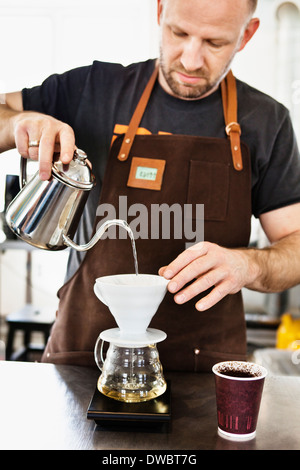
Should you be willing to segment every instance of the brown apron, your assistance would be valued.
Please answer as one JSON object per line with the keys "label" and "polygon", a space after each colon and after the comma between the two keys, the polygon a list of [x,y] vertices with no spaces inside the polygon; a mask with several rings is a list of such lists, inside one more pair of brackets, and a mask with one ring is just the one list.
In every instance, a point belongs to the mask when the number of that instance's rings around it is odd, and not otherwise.
{"label": "brown apron", "polygon": [[[251,178],[250,157],[248,149],[240,140],[240,129],[237,123],[237,96],[234,76],[230,72],[221,85],[224,114],[228,139],[178,135],[135,135],[157,76],[157,68],[151,77],[132,118],[126,135],[118,137],[112,145],[108,161],[99,204],[112,204],[118,217],[119,196],[126,197],[127,208],[139,208],[133,204],[141,204],[147,208],[148,236],[135,239],[140,273],[157,273],[160,267],[168,264],[186,248],[187,239],[175,236],[178,226],[171,225],[169,239],[157,235],[159,228],[151,226],[151,209],[165,202],[170,208],[174,203],[183,207],[187,204],[204,204],[204,239],[231,248],[248,246],[250,231],[251,209]],[[86,255],[80,267],[74,275],[59,291],[60,302],[57,317],[43,357],[44,362],[95,366],[93,351],[96,340],[101,331],[117,326],[107,307],[96,298],[93,289],[95,279],[104,275],[135,272],[130,240],[119,232],[116,238],[108,237],[99,241]],[[169,292],[149,326],[167,332],[167,339],[157,345],[164,370],[209,371],[213,364],[221,360],[246,359],[246,338],[244,312],[241,293],[227,296],[207,312],[196,311],[194,304],[203,294],[182,305],[177,305]],[[150,189],[128,186],[128,179],[134,157],[163,161],[165,165],[160,189]],[[137,214],[128,217],[128,223],[136,221]],[[96,216],[94,231],[101,220]],[[150,239],[151,230],[157,234]],[[193,219],[197,216],[194,210]]]}

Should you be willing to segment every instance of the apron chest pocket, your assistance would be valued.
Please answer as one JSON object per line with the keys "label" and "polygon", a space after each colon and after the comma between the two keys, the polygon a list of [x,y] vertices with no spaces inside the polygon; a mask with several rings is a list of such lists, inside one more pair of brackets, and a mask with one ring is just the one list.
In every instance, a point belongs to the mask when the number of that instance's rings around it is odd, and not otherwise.
{"label": "apron chest pocket", "polygon": [[229,193],[229,165],[224,163],[191,160],[190,163],[188,192],[187,197],[187,203],[192,205],[193,218],[195,218],[196,210],[196,204],[204,204],[204,220],[224,221],[226,217]]}

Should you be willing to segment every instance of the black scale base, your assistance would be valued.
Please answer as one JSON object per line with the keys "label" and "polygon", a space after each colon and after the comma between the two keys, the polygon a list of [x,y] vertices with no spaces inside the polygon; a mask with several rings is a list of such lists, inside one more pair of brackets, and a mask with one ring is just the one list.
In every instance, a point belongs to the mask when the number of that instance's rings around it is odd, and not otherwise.
{"label": "black scale base", "polygon": [[156,427],[158,428],[163,425],[169,425],[171,420],[171,397],[170,382],[167,380],[167,388],[163,395],[148,401],[137,403],[125,403],[105,396],[96,388],[93,396],[90,402],[87,413],[87,419],[93,419],[97,425],[104,427],[114,426],[124,427],[128,430],[129,427],[135,428],[140,427],[152,428]]}

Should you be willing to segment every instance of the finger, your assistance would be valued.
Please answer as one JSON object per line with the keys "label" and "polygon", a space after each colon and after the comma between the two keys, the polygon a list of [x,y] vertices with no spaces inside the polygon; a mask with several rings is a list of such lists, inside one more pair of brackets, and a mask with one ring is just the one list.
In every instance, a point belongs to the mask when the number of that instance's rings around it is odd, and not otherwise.
{"label": "finger", "polygon": [[230,284],[228,281],[224,281],[217,285],[215,287],[209,294],[197,302],[195,306],[198,311],[203,311],[207,310],[212,307],[229,294],[230,294]]}
{"label": "finger", "polygon": [[210,271],[204,275],[195,280],[194,282],[184,289],[183,289],[176,295],[175,295],[174,299],[176,303],[181,304],[186,302],[190,300],[194,297],[216,285],[218,285],[224,278],[224,274],[220,269],[215,269]]}
{"label": "finger", "polygon": [[60,144],[60,158],[63,163],[66,164],[71,163],[69,162],[73,159],[75,148],[76,148],[75,143],[75,136],[73,130],[70,126],[66,125],[64,125],[61,129],[58,135],[58,137]]}
{"label": "finger", "polygon": [[[201,291],[205,290],[211,286],[210,278],[213,277],[214,270],[212,270],[216,267],[215,257],[211,255],[210,257],[208,253],[198,257],[186,266],[177,274],[171,279],[168,285],[168,290],[172,293],[178,292],[181,289],[187,284],[196,279],[202,279],[202,283],[204,284],[204,288]],[[216,280],[213,278],[213,284]]]}
{"label": "finger", "polygon": [[38,160],[39,156],[39,139],[37,138],[33,138],[29,136],[28,143],[28,153],[29,157],[33,160]]}
{"label": "finger", "polygon": [[204,255],[208,253],[208,244],[204,242],[201,242],[192,247],[189,248],[183,252],[173,261],[164,269],[164,278],[171,279],[186,266],[188,265],[197,258]]}
{"label": "finger", "polygon": [[55,135],[50,132],[44,132],[40,140],[39,151],[39,175],[41,180],[47,180],[51,177],[53,157],[55,149]]}
{"label": "finger", "polygon": [[27,130],[21,126],[19,126],[16,130],[15,135],[15,139],[16,147],[20,155],[24,157],[24,158],[28,158],[29,157],[28,146],[29,139],[28,135]]}
{"label": "finger", "polygon": [[92,170],[92,164],[87,158],[86,160],[86,164],[88,165],[91,170]]}
{"label": "finger", "polygon": [[28,158],[29,157],[33,160],[37,160],[39,155],[39,151],[38,146],[41,133],[38,123],[35,121],[31,122],[26,119],[17,123],[15,129],[15,138],[16,146],[21,156]]}
{"label": "finger", "polygon": [[158,274],[161,276],[164,276],[164,273],[166,269],[166,266],[162,267],[158,270]]}

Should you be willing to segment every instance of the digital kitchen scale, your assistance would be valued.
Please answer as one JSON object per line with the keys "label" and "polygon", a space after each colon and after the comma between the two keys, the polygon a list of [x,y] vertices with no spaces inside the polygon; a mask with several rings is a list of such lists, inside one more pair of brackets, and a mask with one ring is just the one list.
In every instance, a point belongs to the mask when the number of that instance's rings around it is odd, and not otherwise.
{"label": "digital kitchen scale", "polygon": [[96,388],[93,396],[90,402],[87,413],[87,419],[93,419],[97,425],[104,426],[116,426],[121,427],[125,426],[127,429],[131,426],[135,428],[140,426],[143,427],[151,425],[151,427],[159,427],[170,423],[171,419],[171,403],[170,382],[167,380],[167,390],[160,396],[148,401],[136,403],[128,403],[115,400],[104,395]]}

